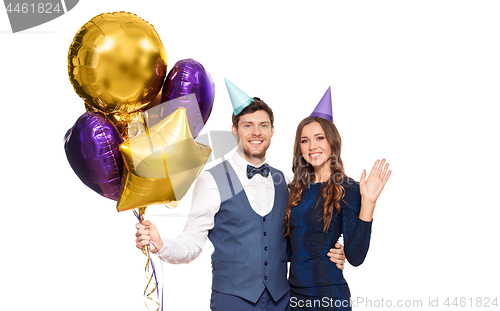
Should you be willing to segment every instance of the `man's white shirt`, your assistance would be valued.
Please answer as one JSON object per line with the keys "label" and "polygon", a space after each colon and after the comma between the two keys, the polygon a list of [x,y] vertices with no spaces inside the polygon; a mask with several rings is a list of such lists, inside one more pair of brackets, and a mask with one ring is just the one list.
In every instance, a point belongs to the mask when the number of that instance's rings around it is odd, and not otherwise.
{"label": "man's white shirt", "polygon": [[[219,210],[221,203],[220,194],[216,183],[213,177],[208,171],[204,171],[198,177],[194,185],[191,210],[186,222],[184,230],[177,238],[171,239],[163,239],[163,247],[158,253],[161,259],[167,262],[174,263],[188,263],[199,256],[205,244],[209,231],[214,227],[214,216]],[[257,174],[250,179],[248,179],[246,174],[248,162],[235,151],[233,155],[228,161],[233,168],[248,198],[250,205],[256,214],[263,216],[267,215],[273,209],[275,190],[272,176],[270,173],[267,178]],[[285,176],[287,184],[289,179]]]}

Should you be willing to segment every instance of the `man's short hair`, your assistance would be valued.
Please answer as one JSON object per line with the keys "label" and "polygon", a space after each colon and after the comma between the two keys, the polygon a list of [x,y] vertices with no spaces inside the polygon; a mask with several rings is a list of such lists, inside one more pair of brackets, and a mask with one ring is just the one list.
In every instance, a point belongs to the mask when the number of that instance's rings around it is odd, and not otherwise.
{"label": "man's short hair", "polygon": [[235,127],[238,128],[238,124],[240,117],[244,115],[253,113],[259,110],[262,110],[268,113],[270,119],[271,127],[273,127],[274,122],[274,118],[272,110],[266,103],[259,98],[257,97],[253,97],[253,99],[251,103],[247,106],[237,115],[232,114],[232,122]]}

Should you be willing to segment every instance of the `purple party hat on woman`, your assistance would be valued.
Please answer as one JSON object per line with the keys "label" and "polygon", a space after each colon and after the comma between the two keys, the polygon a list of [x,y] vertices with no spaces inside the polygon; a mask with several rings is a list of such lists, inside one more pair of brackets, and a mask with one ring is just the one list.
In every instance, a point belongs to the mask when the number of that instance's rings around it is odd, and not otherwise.
{"label": "purple party hat on woman", "polygon": [[318,117],[333,122],[332,104],[331,95],[331,88],[329,87],[313,111],[310,115],[310,117]]}

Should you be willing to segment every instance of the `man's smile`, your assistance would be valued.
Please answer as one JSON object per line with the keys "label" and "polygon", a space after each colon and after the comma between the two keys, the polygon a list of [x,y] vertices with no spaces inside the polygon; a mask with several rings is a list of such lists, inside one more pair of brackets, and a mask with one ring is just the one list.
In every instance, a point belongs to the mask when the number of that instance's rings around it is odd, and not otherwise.
{"label": "man's smile", "polygon": [[250,143],[248,144],[255,145],[260,145],[264,142],[263,141],[262,139],[254,139],[247,141]]}

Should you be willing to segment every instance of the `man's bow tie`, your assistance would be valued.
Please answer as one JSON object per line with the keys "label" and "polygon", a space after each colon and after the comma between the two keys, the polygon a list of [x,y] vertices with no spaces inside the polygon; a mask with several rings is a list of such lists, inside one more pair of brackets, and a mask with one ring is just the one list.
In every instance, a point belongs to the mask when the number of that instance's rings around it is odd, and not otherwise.
{"label": "man's bow tie", "polygon": [[257,168],[256,168],[250,165],[247,165],[247,178],[250,179],[256,174],[260,174],[264,177],[268,177],[269,175],[270,170],[269,169],[269,165],[266,163]]}

